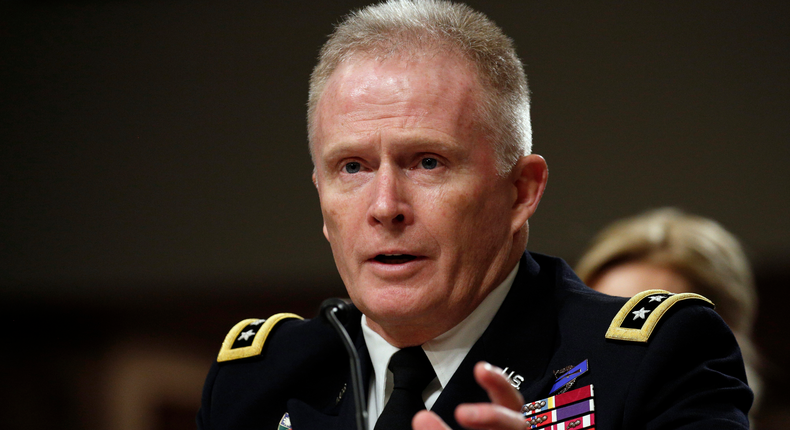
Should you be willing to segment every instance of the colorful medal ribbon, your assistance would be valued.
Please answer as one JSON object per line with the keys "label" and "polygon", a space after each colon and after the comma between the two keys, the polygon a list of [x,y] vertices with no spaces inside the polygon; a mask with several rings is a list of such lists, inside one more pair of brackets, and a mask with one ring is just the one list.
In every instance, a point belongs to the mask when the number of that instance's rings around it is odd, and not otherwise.
{"label": "colorful medal ribbon", "polygon": [[591,429],[595,423],[594,416],[594,392],[592,384],[570,391],[526,404],[521,408],[528,428],[540,428],[544,430],[572,430]]}

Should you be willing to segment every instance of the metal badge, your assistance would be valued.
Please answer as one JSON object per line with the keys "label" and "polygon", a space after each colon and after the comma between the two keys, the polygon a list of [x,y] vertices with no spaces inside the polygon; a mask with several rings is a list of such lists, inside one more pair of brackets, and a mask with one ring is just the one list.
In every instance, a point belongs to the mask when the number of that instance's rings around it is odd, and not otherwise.
{"label": "metal badge", "polygon": [[279,423],[278,428],[277,430],[291,430],[292,428],[290,418],[288,413],[286,412],[281,419]]}
{"label": "metal badge", "polygon": [[563,393],[569,390],[573,385],[576,379],[583,374],[588,371],[588,360],[586,359],[581,363],[572,367],[564,373],[555,372],[555,377],[559,373],[557,379],[551,388],[548,394]]}

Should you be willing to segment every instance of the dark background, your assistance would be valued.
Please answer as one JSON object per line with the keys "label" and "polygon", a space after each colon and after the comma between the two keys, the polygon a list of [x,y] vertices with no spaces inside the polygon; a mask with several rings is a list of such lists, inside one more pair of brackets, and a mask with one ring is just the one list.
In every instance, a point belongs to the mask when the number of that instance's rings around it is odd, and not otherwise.
{"label": "dark background", "polygon": [[[344,293],[323,235],[317,195],[312,185],[304,119],[308,77],[319,48],[341,15],[368,2],[354,1],[199,1],[6,1],[0,4],[0,310],[5,335],[0,360],[6,374],[0,399],[0,416],[13,429],[190,428],[203,376],[228,329],[240,319],[290,310],[311,317],[324,297]],[[614,219],[668,204],[717,220],[742,240],[757,275],[762,307],[755,338],[769,360],[764,429],[788,419],[785,366],[790,364],[787,318],[790,238],[790,144],[790,4],[780,1],[612,2],[524,0],[468,3],[491,16],[514,40],[525,63],[533,94],[534,151],[546,157],[551,173],[547,193],[531,224],[530,250],[558,255],[574,264],[595,232]]]}

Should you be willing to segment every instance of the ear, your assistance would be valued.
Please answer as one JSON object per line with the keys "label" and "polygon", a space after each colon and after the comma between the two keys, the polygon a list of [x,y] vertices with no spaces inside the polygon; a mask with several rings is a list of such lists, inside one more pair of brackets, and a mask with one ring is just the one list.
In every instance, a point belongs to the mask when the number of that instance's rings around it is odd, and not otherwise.
{"label": "ear", "polygon": [[513,205],[512,210],[511,228],[513,233],[521,229],[536,211],[546,186],[548,178],[548,169],[545,159],[539,155],[535,154],[531,154],[520,158],[513,170],[511,174],[511,179],[516,189],[516,199]]}

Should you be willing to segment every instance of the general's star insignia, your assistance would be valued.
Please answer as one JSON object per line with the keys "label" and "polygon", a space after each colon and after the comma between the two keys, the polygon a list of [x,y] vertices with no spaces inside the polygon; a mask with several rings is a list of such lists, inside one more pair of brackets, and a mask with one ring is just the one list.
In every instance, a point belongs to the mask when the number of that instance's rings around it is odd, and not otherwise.
{"label": "general's star insignia", "polygon": [[260,354],[269,335],[278,323],[284,320],[293,319],[303,319],[297,315],[288,313],[279,313],[267,319],[252,318],[243,320],[235,325],[226,336],[217,358],[217,362],[222,362],[255,356]]}
{"label": "general's star insignia", "polygon": [[[607,339],[637,342],[646,342],[662,317],[672,306],[681,301],[690,300],[712,307],[713,303],[699,295],[691,293],[674,294],[663,290],[647,290],[632,297],[620,310],[612,321],[606,335]],[[634,315],[630,319],[629,315]]]}
{"label": "general's star insignia", "polygon": [[640,319],[645,319],[647,313],[651,312],[650,310],[646,310],[643,306],[640,310],[631,312],[634,316],[633,320]]}
{"label": "general's star insignia", "polygon": [[248,330],[248,331],[241,333],[237,340],[243,340],[245,341],[255,334],[255,331],[251,330]]}

